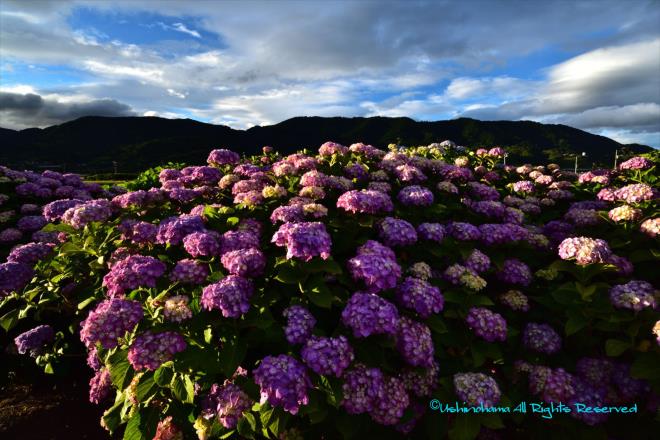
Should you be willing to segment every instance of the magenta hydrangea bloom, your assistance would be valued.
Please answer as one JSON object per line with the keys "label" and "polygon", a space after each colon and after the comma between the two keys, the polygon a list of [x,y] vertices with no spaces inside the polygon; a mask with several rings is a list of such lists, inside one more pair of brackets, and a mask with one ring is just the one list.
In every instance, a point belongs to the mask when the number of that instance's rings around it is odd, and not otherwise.
{"label": "magenta hydrangea bloom", "polygon": [[305,367],[301,362],[290,356],[284,354],[277,356],[266,356],[253,372],[254,381],[260,388],[262,404],[266,402],[275,407],[281,407],[292,415],[296,415],[300,407],[308,404],[309,400],[308,392],[313,387]]}
{"label": "magenta hydrangea bloom", "polygon": [[131,255],[119,261],[113,265],[110,272],[103,277],[103,286],[107,288],[109,296],[115,296],[124,294],[126,290],[132,290],[141,287],[155,287],[157,279],[164,274],[166,267],[164,263],[151,256]]}
{"label": "magenta hydrangea bloom", "polygon": [[239,154],[229,150],[223,149],[216,149],[211,151],[206,161],[211,165],[218,165],[235,164],[240,162],[240,158]]}
{"label": "magenta hydrangea bloom", "polygon": [[281,247],[286,246],[287,250],[286,259],[298,258],[304,261],[310,261],[314,256],[319,256],[323,259],[329,259],[331,250],[331,239],[323,223],[319,222],[302,222],[298,223],[284,223],[272,237],[272,242]]}
{"label": "magenta hydrangea bloom", "polygon": [[507,324],[505,319],[500,314],[493,312],[486,308],[481,308],[472,307],[469,311],[466,318],[466,322],[468,326],[476,335],[489,342],[501,341],[505,341],[507,336]]}
{"label": "magenta hydrangea bloom", "polygon": [[383,192],[374,190],[352,190],[344,193],[337,199],[337,207],[352,213],[381,214],[393,211],[393,204],[389,195]]}
{"label": "magenta hydrangea bloom", "polygon": [[342,145],[334,142],[329,141],[322,144],[319,148],[319,154],[322,156],[331,156],[334,154],[338,154],[342,155],[348,153],[348,147]]}
{"label": "magenta hydrangea bloom", "polygon": [[458,373],[453,376],[453,382],[456,393],[460,399],[470,406],[478,406],[482,404],[486,407],[493,407],[499,402],[501,395],[500,390],[495,380],[491,377],[482,373]]}
{"label": "magenta hydrangea bloom", "polygon": [[155,242],[158,229],[157,225],[148,222],[131,220],[125,220],[117,227],[122,233],[122,238],[125,239],[130,240],[134,243],[143,244]]}
{"label": "magenta hydrangea bloom", "polygon": [[331,375],[337,377],[341,377],[343,372],[350,365],[354,358],[353,350],[345,336],[341,335],[335,338],[311,336],[306,342],[301,352],[302,359],[309,367],[313,371],[317,374],[326,376]]}
{"label": "magenta hydrangea bloom", "polygon": [[203,290],[201,301],[202,306],[207,310],[212,310],[216,309],[221,310],[224,317],[237,318],[244,314],[249,310],[250,304],[249,300],[254,292],[254,287],[252,281],[235,275],[229,275],[218,282],[207,286]]}
{"label": "magenta hydrangea bloom", "polygon": [[192,259],[184,259],[177,262],[170,275],[170,279],[173,281],[177,281],[183,283],[197,285],[204,283],[209,274],[209,270],[207,265]]}
{"label": "magenta hydrangea bloom", "polygon": [[386,334],[395,335],[398,328],[399,315],[396,306],[376,294],[357,292],[352,295],[342,312],[342,323],[351,329],[355,337],[365,337],[375,334]]}
{"label": "magenta hydrangea bloom", "polygon": [[404,220],[391,217],[386,217],[377,226],[379,236],[387,246],[395,247],[396,246],[406,246],[414,244],[417,240],[417,233],[414,227],[408,222]]}
{"label": "magenta hydrangea bloom", "polygon": [[144,315],[141,303],[137,301],[114,298],[100,302],[95,309],[89,313],[88,317],[81,323],[80,339],[89,348],[93,347],[96,343],[101,343],[102,347],[108,349],[116,347],[118,342],[118,338],[123,337],[127,331],[131,331]]}
{"label": "magenta hydrangea bloom", "polygon": [[222,264],[229,273],[233,275],[237,275],[243,277],[259,277],[263,275],[266,264],[266,259],[264,255],[259,249],[253,248],[246,249],[228,252],[222,255],[221,260]]}
{"label": "magenta hydrangea bloom", "polygon": [[160,333],[146,332],[138,336],[128,350],[128,360],[132,367],[136,370],[146,369],[152,371],[157,369],[164,363],[173,359],[175,354],[184,351],[187,345],[183,337],[175,332],[169,331]]}
{"label": "magenta hydrangea bloom", "polygon": [[398,303],[409,309],[414,310],[419,314],[419,316],[425,319],[429,317],[433,314],[442,311],[444,304],[444,299],[438,287],[433,286],[427,282],[418,278],[411,277],[407,277],[402,284],[397,287],[396,296]]}
{"label": "magenta hydrangea bloom", "polygon": [[399,320],[396,341],[397,339],[397,348],[402,357],[408,364],[413,366],[430,367],[433,363],[434,347],[430,329],[425,324],[418,322],[406,317],[401,317]]}
{"label": "magenta hydrangea bloom", "polygon": [[617,200],[629,203],[637,203],[655,199],[658,195],[658,191],[649,185],[642,183],[637,184],[631,184],[618,189],[614,193]]}
{"label": "magenta hydrangea bloom", "polygon": [[617,308],[628,309],[638,312],[646,308],[653,309],[657,308],[657,303],[655,297],[657,293],[656,289],[648,282],[640,280],[632,280],[627,283],[613,286],[609,291],[611,303]]}
{"label": "magenta hydrangea bloom", "polygon": [[259,237],[254,231],[242,230],[236,231],[227,231],[222,235],[220,252],[223,254],[234,251],[253,248],[260,248]]}
{"label": "magenta hydrangea bloom", "polygon": [[308,340],[312,333],[313,328],[316,324],[316,320],[312,314],[305,308],[299,305],[293,305],[283,311],[283,316],[287,319],[287,323],[284,329],[287,341],[291,344],[303,344]]}
{"label": "magenta hydrangea bloom", "polygon": [[650,168],[654,165],[652,161],[644,157],[636,156],[620,164],[619,167],[622,170],[638,170]]}
{"label": "magenta hydrangea bloom", "polygon": [[184,249],[194,258],[201,257],[209,257],[219,255],[221,250],[220,237],[216,232],[193,232],[183,238]]}
{"label": "magenta hydrangea bloom", "polygon": [[411,401],[406,390],[403,382],[399,379],[395,377],[385,377],[382,382],[382,398],[375,400],[372,408],[369,413],[372,419],[379,424],[388,426],[394,425],[399,421]]}
{"label": "magenta hydrangea bloom", "polygon": [[89,383],[89,401],[97,405],[109,398],[112,392],[112,383],[109,371],[107,368],[103,368],[97,371],[96,371]]}
{"label": "magenta hydrangea bloom", "polygon": [[40,325],[17,336],[14,340],[16,346],[19,354],[28,354],[32,357],[35,357],[43,353],[45,346],[53,341],[55,334],[53,328],[49,325]]}
{"label": "magenta hydrangea bloom", "polygon": [[228,429],[235,429],[239,420],[245,412],[249,410],[252,404],[248,396],[239,386],[228,380],[226,380],[223,385],[213,384],[208,394],[200,403],[202,410],[202,416],[209,420],[217,418],[221,425]]}
{"label": "magenta hydrangea bloom", "polygon": [[525,328],[523,334],[523,343],[525,347],[533,351],[548,354],[553,354],[558,352],[561,347],[561,338],[557,332],[550,326],[548,324],[528,323]]}

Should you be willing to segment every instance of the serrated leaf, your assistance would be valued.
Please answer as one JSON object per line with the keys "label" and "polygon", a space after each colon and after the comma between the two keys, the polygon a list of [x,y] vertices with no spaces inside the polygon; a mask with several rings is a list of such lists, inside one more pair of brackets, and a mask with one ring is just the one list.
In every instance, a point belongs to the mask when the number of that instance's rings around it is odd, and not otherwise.
{"label": "serrated leaf", "polygon": [[161,387],[168,387],[172,381],[174,373],[170,366],[160,366],[154,373],[154,382]]}
{"label": "serrated leaf", "polygon": [[588,325],[588,320],[582,316],[576,315],[572,315],[574,316],[570,316],[565,325],[565,335],[569,336],[576,333]]}
{"label": "serrated leaf", "polygon": [[0,325],[5,331],[9,331],[11,329],[17,324],[19,317],[19,310],[14,308],[0,318]]}
{"label": "serrated leaf", "polygon": [[127,351],[123,350],[119,350],[109,357],[107,366],[109,371],[112,382],[119,390],[123,390],[131,380],[134,373],[127,359]]}

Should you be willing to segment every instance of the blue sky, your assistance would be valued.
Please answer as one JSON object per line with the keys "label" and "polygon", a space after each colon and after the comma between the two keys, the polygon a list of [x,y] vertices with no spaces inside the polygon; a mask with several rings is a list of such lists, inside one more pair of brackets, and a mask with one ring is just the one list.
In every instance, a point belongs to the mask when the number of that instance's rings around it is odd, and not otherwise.
{"label": "blue sky", "polygon": [[188,118],[240,128],[276,123],[294,116],[406,116],[419,120],[441,120],[464,116],[487,120],[529,120],[570,125],[625,142],[640,142],[660,148],[660,2],[646,0],[573,2],[569,1],[368,1],[148,1],[3,1],[0,5],[0,126],[12,128],[44,127],[85,115],[149,115],[173,118]]}

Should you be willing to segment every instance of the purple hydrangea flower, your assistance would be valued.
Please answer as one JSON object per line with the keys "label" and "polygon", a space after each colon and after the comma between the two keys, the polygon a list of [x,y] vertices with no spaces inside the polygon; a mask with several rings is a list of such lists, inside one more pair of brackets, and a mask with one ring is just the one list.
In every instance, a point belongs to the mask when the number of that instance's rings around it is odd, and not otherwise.
{"label": "purple hydrangea flower", "polygon": [[302,344],[311,336],[313,328],[316,324],[316,320],[310,312],[304,307],[297,305],[293,305],[284,310],[283,315],[287,319],[287,323],[284,329],[287,340],[290,344]]}
{"label": "purple hydrangea flower", "polygon": [[434,241],[438,243],[442,242],[445,236],[445,228],[441,224],[437,223],[422,223],[417,227],[417,231],[419,235],[423,240],[427,240]]}
{"label": "purple hydrangea flower", "polygon": [[632,280],[627,283],[613,286],[610,290],[610,302],[617,308],[626,308],[638,312],[646,308],[655,309],[657,305],[655,298],[656,290],[651,284],[645,281],[637,280]]}
{"label": "purple hydrangea flower", "polygon": [[395,287],[399,278],[401,277],[401,268],[397,263],[393,251],[377,242],[371,240],[359,248],[357,255],[349,260],[347,266],[354,280],[363,280],[368,291],[375,293],[382,290],[386,290]]}
{"label": "purple hydrangea flower", "polygon": [[467,268],[472,270],[477,273],[481,273],[487,271],[490,267],[490,260],[488,256],[477,249],[474,249],[470,254],[464,261],[464,266]]}
{"label": "purple hydrangea flower", "polygon": [[204,308],[208,310],[216,309],[221,310],[224,317],[237,318],[244,314],[249,310],[250,304],[249,300],[254,292],[254,287],[252,281],[235,275],[229,275],[218,282],[205,287],[202,294],[201,303]]}
{"label": "purple hydrangea flower", "polygon": [[89,383],[89,400],[90,402],[98,405],[110,397],[112,390],[112,383],[109,371],[106,367],[96,371]]}
{"label": "purple hydrangea flower", "polygon": [[22,290],[29,282],[34,274],[32,267],[27,264],[15,262],[8,262],[0,264],[0,297],[7,295],[12,292]]}
{"label": "purple hydrangea flower", "polygon": [[175,332],[170,331],[159,333],[146,332],[138,336],[128,350],[128,361],[135,370],[147,369],[152,371],[157,369],[164,363],[173,359],[175,354],[184,351],[187,345],[183,337]]}
{"label": "purple hydrangea flower", "polygon": [[320,375],[333,375],[340,378],[344,371],[354,359],[354,355],[353,350],[345,336],[341,336],[334,338],[311,336],[307,341],[301,352],[302,360],[309,366],[311,370]]}
{"label": "purple hydrangea flower", "polygon": [[168,298],[165,302],[163,312],[166,320],[179,323],[191,318],[192,316],[192,312],[189,307],[189,298],[184,295],[177,295]]}
{"label": "purple hydrangea flower", "polygon": [[418,322],[406,317],[400,317],[398,325],[397,338],[397,349],[407,363],[413,366],[429,367],[433,364],[434,347],[430,329],[425,324]]}
{"label": "purple hydrangea flower", "polygon": [[409,309],[414,310],[419,314],[419,316],[425,319],[429,317],[433,314],[442,311],[444,304],[444,298],[441,293],[439,288],[431,285],[427,281],[412,277],[407,277],[403,283],[398,286],[396,293],[397,301],[403,306]]}
{"label": "purple hydrangea flower", "polygon": [[77,199],[66,199],[62,200],[58,200],[51,202],[47,204],[43,207],[43,214],[47,221],[52,222],[61,219],[62,215],[69,209],[74,207],[80,204],[85,203],[81,200]]}
{"label": "purple hydrangea flower", "polygon": [[495,380],[491,377],[482,373],[458,373],[453,376],[454,387],[458,397],[470,406],[478,406],[482,404],[486,407],[493,407],[499,402],[501,393]]}
{"label": "purple hydrangea flower", "polygon": [[281,407],[294,416],[298,413],[300,406],[307,405],[309,401],[308,391],[313,387],[305,367],[301,362],[290,356],[282,354],[278,356],[266,356],[253,373],[255,383],[260,386],[262,404],[267,401],[271,406]]}
{"label": "purple hydrangea flower", "polygon": [[209,274],[208,266],[193,259],[185,259],[178,261],[171,273],[169,278],[173,281],[176,281],[187,284],[199,285],[204,283]]}
{"label": "purple hydrangea flower", "polygon": [[629,402],[647,393],[650,389],[650,388],[647,382],[641,379],[634,379],[630,374],[631,367],[629,364],[619,363],[614,366],[612,377],[612,381],[617,388],[621,397],[624,401]]}
{"label": "purple hydrangea flower", "polygon": [[319,222],[303,222],[299,223],[286,223],[280,227],[278,231],[273,235],[272,242],[281,247],[286,246],[287,250],[286,259],[298,258],[304,261],[309,261],[315,256],[319,256],[323,259],[327,259],[330,257],[331,245],[331,239],[323,223]]}
{"label": "purple hydrangea flower", "polygon": [[404,187],[398,194],[397,198],[404,206],[429,206],[433,204],[434,198],[433,193],[426,188],[416,185]]}
{"label": "purple hydrangea flower", "polygon": [[482,237],[479,228],[469,223],[459,222],[452,222],[448,227],[448,232],[454,239],[462,241],[478,240]]}
{"label": "purple hydrangea flower", "polygon": [[253,248],[228,252],[222,255],[221,260],[222,264],[229,273],[233,275],[237,275],[243,277],[259,277],[263,275],[266,264],[266,259],[263,253],[259,249]]}
{"label": "purple hydrangea flower", "polygon": [[593,358],[583,357],[578,360],[576,364],[576,374],[583,380],[594,386],[600,386],[610,382],[614,366],[614,365],[610,360],[603,358]]}
{"label": "purple hydrangea flower", "polygon": [[11,251],[7,259],[8,262],[12,262],[21,263],[29,265],[33,265],[50,254],[53,249],[53,245],[44,243],[33,243],[35,242],[14,247]]}
{"label": "purple hydrangea flower", "polygon": [[548,354],[553,354],[558,352],[561,347],[561,338],[557,332],[550,326],[548,324],[528,323],[525,328],[523,334],[523,343],[525,347],[533,351]]}
{"label": "purple hydrangea flower", "polygon": [[372,411],[375,406],[383,397],[384,377],[381,371],[377,368],[368,368],[361,364],[357,364],[343,375],[344,382],[342,386],[343,394],[343,398],[342,405],[349,414],[359,414]]}
{"label": "purple hydrangea flower", "polygon": [[247,394],[239,387],[227,379],[222,386],[213,383],[208,395],[201,401],[202,412],[202,416],[207,419],[217,418],[221,425],[228,429],[235,429],[244,412],[248,411],[251,406],[251,402]]}
{"label": "purple hydrangea flower", "polygon": [[118,338],[123,337],[126,332],[132,330],[135,326],[144,316],[141,303],[134,301],[115,298],[103,301],[95,308],[81,324],[81,329],[80,333],[81,341],[89,348],[93,347],[99,341],[103,348],[109,349],[117,346]]}
{"label": "purple hydrangea flower", "polygon": [[408,222],[404,220],[391,217],[386,217],[377,225],[379,236],[387,246],[406,246],[414,244],[417,240],[417,234],[414,227]]}
{"label": "purple hydrangea flower", "polygon": [[392,335],[396,334],[398,327],[399,314],[395,305],[375,294],[369,293],[355,292],[347,303],[342,313],[342,323],[351,329],[355,337],[365,337],[375,334],[388,334]]}
{"label": "purple hydrangea flower", "polygon": [[574,389],[573,384],[574,378],[571,374],[566,372],[563,368],[555,368],[557,369],[552,369],[545,379],[542,395],[543,400],[550,403],[568,402],[574,395]]}
{"label": "purple hydrangea flower", "polygon": [[507,324],[505,319],[500,314],[493,312],[486,308],[478,308],[472,307],[469,311],[466,318],[466,322],[468,326],[476,335],[489,342],[501,341],[505,341],[507,336]]}
{"label": "purple hydrangea flower", "polygon": [[164,244],[178,245],[182,242],[183,238],[195,232],[201,232],[205,230],[203,219],[199,216],[183,215],[177,217],[170,217],[160,222],[156,238],[157,243]]}
{"label": "purple hydrangea flower", "polygon": [[622,170],[637,170],[650,168],[654,165],[652,161],[644,157],[636,156],[620,164],[619,167]]}
{"label": "purple hydrangea flower", "polygon": [[404,383],[399,379],[394,377],[385,377],[382,382],[382,397],[374,401],[373,406],[369,414],[374,421],[382,425],[394,425],[399,421],[411,401],[406,391]]}
{"label": "purple hydrangea flower", "polygon": [[113,265],[110,272],[103,277],[103,286],[107,288],[109,296],[115,296],[124,294],[126,290],[132,290],[141,287],[155,287],[157,278],[163,275],[166,269],[166,265],[162,262],[151,256],[131,255],[119,261]]}
{"label": "purple hydrangea flower", "polygon": [[514,192],[523,193],[533,193],[535,188],[534,183],[530,181],[519,181],[514,183],[512,187]]}
{"label": "purple hydrangea flower", "polygon": [[49,325],[40,325],[17,336],[14,341],[18,350],[19,354],[24,354],[28,353],[32,357],[36,357],[43,352],[45,345],[49,344],[53,340],[55,335],[53,328]]}
{"label": "purple hydrangea flower", "polygon": [[61,221],[77,229],[82,228],[89,223],[94,222],[102,222],[107,220],[112,216],[113,208],[110,201],[103,199],[99,199],[95,200],[91,200],[75,206],[65,211],[61,218]]}
{"label": "purple hydrangea flower", "polygon": [[23,217],[18,220],[17,225],[18,229],[24,232],[32,232],[41,229],[48,223],[45,217],[41,215],[34,215],[32,216],[27,216]]}
{"label": "purple hydrangea flower", "polygon": [[532,280],[532,275],[531,271],[527,265],[518,259],[506,259],[504,262],[501,270],[497,274],[498,279],[506,283],[526,286],[530,284]]}
{"label": "purple hydrangea flower", "polygon": [[440,368],[438,363],[434,361],[431,367],[427,368],[422,371],[418,368],[408,368],[401,373],[398,377],[402,380],[407,391],[418,397],[429,397],[438,386],[439,372]]}
{"label": "purple hydrangea flower", "polygon": [[379,214],[387,213],[393,211],[393,205],[390,196],[380,191],[372,190],[353,190],[343,193],[337,200],[337,207],[343,209],[348,212],[354,213]]}
{"label": "purple hydrangea flower", "polygon": [[606,393],[602,386],[591,384],[577,378],[574,378],[572,383],[574,392],[573,397],[567,402],[574,410],[570,415],[590,426],[602,423],[606,421],[608,417],[608,413],[601,413],[581,412],[577,411],[577,404],[586,405],[590,407],[602,407],[607,406]]}

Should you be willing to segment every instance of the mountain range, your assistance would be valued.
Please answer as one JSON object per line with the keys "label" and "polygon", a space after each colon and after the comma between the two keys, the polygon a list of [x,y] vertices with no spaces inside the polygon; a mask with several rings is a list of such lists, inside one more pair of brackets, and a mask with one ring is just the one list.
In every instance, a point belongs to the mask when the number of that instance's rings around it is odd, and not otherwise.
{"label": "mountain range", "polygon": [[572,163],[576,154],[586,153],[586,158],[580,160],[580,168],[595,165],[612,166],[615,150],[629,154],[652,151],[652,147],[636,144],[622,144],[604,136],[597,135],[564,125],[545,124],[528,121],[482,121],[466,118],[443,121],[421,122],[408,118],[364,117],[296,117],[271,126],[257,126],[244,130],[236,130],[226,126],[204,123],[189,119],[167,119],[156,117],[101,117],[89,116],[46,128],[31,128],[18,131],[0,127],[0,163],[11,167],[39,169],[48,166],[56,166],[71,171],[87,173],[111,172],[115,166],[119,172],[130,173],[172,161],[193,164],[204,163],[209,151],[215,148],[227,148],[241,153],[252,154],[260,151],[262,146],[269,145],[283,153],[291,153],[304,148],[314,151],[324,142],[330,140],[347,145],[361,141],[384,149],[390,143],[409,145],[424,145],[449,139],[460,145],[475,147],[502,146],[510,153],[509,163],[545,163],[552,161],[567,164]]}

